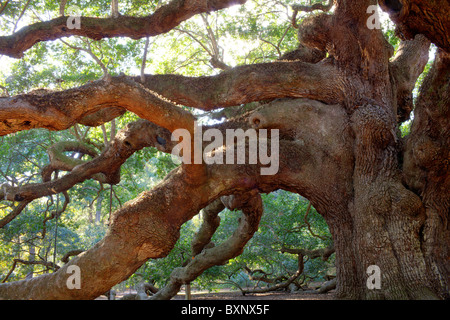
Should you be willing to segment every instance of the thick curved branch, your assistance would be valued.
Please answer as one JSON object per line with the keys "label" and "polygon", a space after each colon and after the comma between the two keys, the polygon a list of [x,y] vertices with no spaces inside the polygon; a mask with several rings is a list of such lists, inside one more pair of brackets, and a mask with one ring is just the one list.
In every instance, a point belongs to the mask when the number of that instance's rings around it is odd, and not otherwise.
{"label": "thick curved branch", "polygon": [[429,40],[448,53],[450,53],[450,1],[412,0],[379,0],[379,3],[383,10],[390,14],[390,18],[397,24],[396,34],[404,40],[413,39],[416,34],[424,34]]}
{"label": "thick curved branch", "polygon": [[298,254],[298,267],[295,273],[289,276],[284,282],[279,281],[286,277],[281,276],[276,279],[269,279],[264,276],[260,277],[251,277],[252,280],[256,280],[265,282],[270,283],[277,283],[275,284],[264,288],[242,289],[241,291],[243,295],[250,293],[264,293],[278,290],[286,288],[293,282],[303,273],[304,269],[304,257],[302,254]]}
{"label": "thick curved branch", "polygon": [[[97,151],[92,146],[87,144],[80,141],[62,141],[56,143],[48,148],[47,147],[47,152],[49,156],[50,163],[43,168],[41,173],[43,181],[44,182],[50,181],[52,173],[57,170],[67,171],[71,171],[75,167],[86,162],[82,160],[71,157],[65,155],[64,152],[71,151],[76,152],[83,155],[88,155],[94,158],[97,156]],[[99,176],[95,179],[99,181],[104,181],[104,176]]]}
{"label": "thick curved branch", "polygon": [[48,21],[36,23],[23,28],[17,32],[9,36],[0,37],[0,53],[15,58],[21,58],[24,52],[38,42],[43,41],[49,41],[73,35],[85,36],[95,40],[114,37],[129,37],[133,39],[138,39],[153,36],[167,32],[171,30],[182,22],[197,14],[215,11],[226,8],[235,4],[244,4],[246,0],[175,0],[157,9],[153,14],[143,17],[123,16],[104,18],[84,17],[80,17],[80,28],[68,28],[68,17],[63,16]]}
{"label": "thick curved branch", "polygon": [[[307,197],[319,212],[326,212],[325,216],[337,215],[346,208],[347,198],[351,192],[352,165],[347,172],[347,158],[351,159],[352,144],[338,143],[336,149],[332,147],[336,140],[351,141],[351,134],[348,130],[348,117],[342,107],[302,101],[288,100],[283,102],[286,110],[290,102],[291,125],[296,128],[305,128],[292,135],[292,129],[285,126],[280,129],[283,133],[280,143],[279,172],[274,175],[260,175],[261,164],[224,165],[212,164],[206,166],[206,177],[187,175],[186,166],[181,166],[173,171],[153,189],[142,193],[135,199],[128,202],[111,216],[110,229],[105,238],[89,250],[72,259],[57,272],[22,281],[0,284],[0,297],[8,299],[93,299],[107,291],[114,285],[126,279],[138,269],[147,259],[163,257],[168,254],[177,241],[181,225],[190,219],[210,203],[222,196],[254,190],[261,192],[270,192],[279,188],[300,193]],[[81,273],[81,289],[72,290],[66,286],[71,275],[69,267],[78,266]],[[117,146],[127,147],[125,136]],[[71,173],[75,175],[85,172],[76,168]],[[268,127],[278,125],[276,118],[274,123],[264,123]],[[253,219],[257,217],[252,214],[243,218]],[[88,162],[86,170],[92,169]],[[275,113],[276,105],[271,105]],[[121,151],[120,147],[111,151]],[[317,170],[324,167],[330,170]],[[299,161],[293,162],[293,157]],[[105,162],[106,167],[111,163]],[[258,224],[249,222],[253,226]]]}
{"label": "thick curved branch", "polygon": [[253,195],[240,209],[244,212],[235,231],[226,241],[217,246],[206,249],[200,254],[196,255],[185,267],[176,269],[172,272],[169,283],[163,288],[158,291],[151,299],[158,300],[169,299],[176,295],[183,284],[187,284],[194,280],[206,270],[211,267],[217,265],[221,265],[242,253],[244,247],[258,229],[260,219],[263,212],[262,200],[260,195],[252,193]]}
{"label": "thick curved branch", "polygon": [[140,117],[172,131],[179,128],[184,128],[193,133],[195,117],[190,113],[177,106],[145,88],[138,82],[124,76],[120,76],[106,80],[99,80],[80,87],[58,92],[47,92],[36,94],[25,94],[12,97],[6,97],[0,98],[0,135],[5,135],[14,132],[36,128],[45,128],[51,130],[64,130],[79,122],[84,122],[87,116],[96,113],[101,109],[119,106],[135,113]]}
{"label": "thick curved branch", "polygon": [[297,49],[294,50],[286,53],[282,55],[279,59],[280,60],[296,61],[300,61],[308,63],[317,63],[322,60],[326,57],[326,52],[319,50],[315,48],[308,47],[301,43],[300,43]]}
{"label": "thick curved branch", "polygon": [[100,173],[105,174],[107,183],[117,183],[119,178],[119,170],[122,164],[135,152],[145,147],[153,146],[164,152],[171,152],[174,144],[171,140],[171,133],[166,129],[160,127],[146,120],[140,120],[136,122],[128,124],[125,129],[119,131],[115,138],[103,152],[102,154],[90,161],[78,165],[71,169],[69,173],[58,179],[36,184],[30,184],[19,187],[12,187],[4,184],[0,191],[0,198],[12,201],[30,201],[41,197],[59,193],[67,190],[75,185]]}
{"label": "thick curved branch", "polygon": [[198,231],[195,235],[192,241],[191,246],[192,255],[193,257],[199,254],[210,242],[213,235],[220,224],[220,217],[217,215],[225,208],[220,199],[217,199],[202,210],[201,214],[203,219],[203,223]]}
{"label": "thick curved branch", "polygon": [[70,257],[76,256],[85,251],[80,249],[76,249],[68,252],[61,258],[61,262],[66,263],[68,263],[70,259]]}
{"label": "thick curved branch", "polygon": [[127,110],[124,108],[116,106],[117,107],[111,106],[113,107],[106,107],[95,112],[87,115],[78,120],[77,123],[87,126],[91,127],[95,127],[111,121],[116,118],[124,114]]}
{"label": "thick curved branch", "polygon": [[[107,80],[99,80],[80,87],[58,92],[47,91],[0,98],[0,135],[36,128],[45,128],[51,130],[64,130],[77,123],[99,123],[102,115],[108,116],[108,112],[101,112],[105,107],[119,115],[125,109],[172,131],[183,127],[193,133],[195,117],[175,104],[180,104],[204,110],[209,110],[267,99],[287,97],[307,97],[330,103],[338,103],[344,100],[342,79],[334,67],[324,63],[311,64],[302,62],[274,62],[265,64],[260,64],[237,67],[215,76],[195,77],[187,77],[176,75],[145,75],[145,83],[141,84],[141,77],[129,77],[125,76],[113,77]],[[86,120],[92,115],[92,119]]]}
{"label": "thick curved branch", "polygon": [[224,107],[234,106],[246,103],[268,99],[288,97],[305,97],[331,103],[336,103],[343,101],[342,80],[334,67],[326,64],[311,64],[298,61],[296,62],[277,62],[240,66],[223,72],[216,76],[188,77],[177,75],[146,75],[144,86],[147,88],[160,94],[168,99],[177,103],[207,111]]}

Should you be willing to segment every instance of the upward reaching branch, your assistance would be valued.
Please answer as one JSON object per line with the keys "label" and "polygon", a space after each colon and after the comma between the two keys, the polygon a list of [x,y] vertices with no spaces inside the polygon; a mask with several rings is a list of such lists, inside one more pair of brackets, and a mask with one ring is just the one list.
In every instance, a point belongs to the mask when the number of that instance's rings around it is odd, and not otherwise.
{"label": "upward reaching branch", "polygon": [[118,0],[112,0],[111,3],[111,17],[115,18],[119,17],[120,13],[119,12]]}
{"label": "upward reaching branch", "polygon": [[60,16],[64,16],[65,7],[67,2],[67,0],[61,0],[60,5],[59,12]]}
{"label": "upward reaching branch", "polygon": [[412,40],[402,41],[396,55],[392,60],[390,66],[394,80],[395,80],[397,101],[397,111],[398,121],[404,121],[409,119],[410,114],[413,109],[413,96],[412,92],[418,78],[423,71],[428,61],[430,42],[424,35],[418,35]]}

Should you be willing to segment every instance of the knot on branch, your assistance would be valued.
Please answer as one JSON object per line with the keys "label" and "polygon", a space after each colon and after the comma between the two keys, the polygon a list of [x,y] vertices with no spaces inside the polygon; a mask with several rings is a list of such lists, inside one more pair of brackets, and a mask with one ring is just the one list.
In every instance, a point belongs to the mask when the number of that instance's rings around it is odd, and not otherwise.
{"label": "knot on branch", "polygon": [[325,52],[329,46],[330,41],[329,36],[332,16],[323,13],[317,15],[305,18],[302,23],[298,28],[298,38],[299,42],[309,47],[315,48],[321,51]]}
{"label": "knot on branch", "polygon": [[251,208],[258,207],[259,203],[260,195],[258,190],[254,189],[250,191],[243,193],[239,193],[227,196],[222,196],[221,199],[222,202],[225,207],[230,210],[244,210],[247,208]]}
{"label": "knot on branch", "polygon": [[68,252],[61,258],[61,262],[65,263],[65,264],[69,262],[70,258],[70,257],[79,255],[80,254],[85,251],[80,249],[76,249]]}
{"label": "knot on branch", "polygon": [[139,120],[135,122],[127,124],[124,130],[120,131],[117,137],[117,142],[123,144],[123,147],[128,149],[133,152],[149,146],[155,147],[160,151],[170,153],[174,145],[174,144],[171,140],[171,133],[169,130],[159,126],[147,120]]}
{"label": "knot on branch", "polygon": [[326,57],[326,52],[319,50],[315,48],[308,47],[301,43],[300,43],[297,49],[286,53],[281,56],[278,60],[283,61],[300,61],[308,63],[316,63],[322,60]]}

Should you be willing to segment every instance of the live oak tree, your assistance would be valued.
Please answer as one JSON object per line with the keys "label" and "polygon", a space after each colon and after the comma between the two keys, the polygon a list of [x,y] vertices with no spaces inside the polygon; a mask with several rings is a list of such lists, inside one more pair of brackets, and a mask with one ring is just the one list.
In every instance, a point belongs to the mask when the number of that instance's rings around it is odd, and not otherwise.
{"label": "live oak tree", "polygon": [[[450,1],[380,0],[379,4],[397,25],[397,34],[402,40],[396,53],[379,28],[369,27],[368,20],[373,18],[369,7],[378,3],[373,0],[335,0],[310,6],[292,5],[293,12],[315,12],[298,23],[298,49],[270,63],[249,64],[231,68],[216,60],[221,57],[218,51],[211,57],[223,71],[213,76],[190,77],[173,74],[157,74],[106,76],[99,80],[66,90],[35,92],[0,98],[0,135],[36,128],[64,130],[79,124],[98,126],[110,121],[128,110],[142,118],[119,131],[100,155],[80,146],[61,145],[53,151],[74,151],[92,156],[90,161],[62,163],[54,156],[41,183],[13,187],[3,184],[0,199],[19,202],[16,208],[2,220],[2,226],[14,219],[28,203],[39,198],[64,192],[87,179],[97,179],[112,184],[120,182],[120,167],[136,151],[151,146],[169,154],[172,150],[171,131],[182,128],[193,134],[196,115],[181,106],[203,111],[234,108],[253,102],[260,102],[257,107],[219,124],[209,126],[224,133],[230,128],[278,129],[280,133],[279,150],[279,172],[274,175],[260,175],[261,164],[181,164],[153,189],[144,192],[112,214],[108,234],[93,247],[74,258],[56,272],[31,279],[0,284],[0,297],[8,299],[94,299],[131,275],[147,260],[163,257],[169,253],[178,239],[180,226],[220,197],[226,206],[243,209],[242,239],[229,243],[227,254],[235,256],[256,229],[262,211],[258,194],[283,189],[305,196],[326,221],[333,237],[337,271],[337,297],[349,299],[449,299],[449,251],[450,237],[448,220],[450,200],[448,166],[449,153]],[[80,28],[68,28],[66,16],[31,24],[7,36],[0,37],[0,53],[19,59],[37,43],[74,35],[96,40],[119,37],[138,39],[157,36],[170,31],[195,15],[209,13],[235,5],[245,5],[246,0],[173,0],[144,16],[126,16],[119,13],[105,18],[80,17]],[[413,99],[412,91],[427,62],[431,42],[437,46],[435,61],[420,89],[418,99]],[[377,265],[381,273],[381,289],[369,289],[366,283],[368,266]],[[68,268],[75,265],[81,269],[82,284],[80,289],[72,290],[67,287]],[[399,125],[410,117],[415,111],[410,133],[403,139],[399,132]],[[69,171],[66,175],[51,179],[53,170]]]}

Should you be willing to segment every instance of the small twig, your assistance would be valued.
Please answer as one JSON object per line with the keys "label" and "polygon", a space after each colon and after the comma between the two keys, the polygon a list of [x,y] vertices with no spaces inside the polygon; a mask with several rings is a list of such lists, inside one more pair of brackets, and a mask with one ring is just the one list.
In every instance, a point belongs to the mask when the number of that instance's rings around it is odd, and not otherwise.
{"label": "small twig", "polygon": [[141,69],[141,73],[140,78],[141,76],[141,82],[144,83],[145,81],[145,72],[144,74],[146,64],[148,51],[149,41],[149,37],[147,37],[146,40],[144,48],[143,61],[142,59]]}
{"label": "small twig", "polygon": [[11,212],[0,220],[0,229],[13,220],[22,212],[31,201],[29,201],[25,200],[25,201],[20,202]]}
{"label": "small twig", "polygon": [[17,266],[18,263],[21,263],[27,265],[42,265],[46,267],[47,267],[47,269],[51,268],[55,270],[58,270],[60,267],[52,262],[47,261],[45,260],[41,261],[37,261],[33,260],[34,261],[28,261],[20,259],[14,259],[13,262],[13,264],[10,270],[6,276],[2,281],[2,283],[5,283]]}
{"label": "small twig", "polygon": [[120,199],[118,197],[113,187],[112,189],[114,196],[117,200],[119,204],[120,209],[122,207],[122,203]]}
{"label": "small twig", "polygon": [[184,33],[186,34],[200,45],[212,58],[214,55],[208,47],[206,46],[199,40],[189,31],[178,28],[174,28],[174,30],[176,30],[182,33]]}
{"label": "small twig", "polygon": [[85,52],[89,54],[92,58],[101,68],[103,72],[103,76],[104,78],[108,78],[109,76],[109,74],[107,69],[103,62],[92,52],[91,45],[89,41],[84,41],[87,43],[88,47],[87,49],[85,48],[72,45],[61,39],[58,39],[66,45],[75,50],[77,50]]}
{"label": "small twig", "polygon": [[65,7],[67,2],[67,0],[61,0],[59,11],[60,16],[64,16]]}
{"label": "small twig", "polygon": [[269,41],[262,38],[259,38],[259,40],[268,44],[272,46],[276,49],[277,52],[279,57],[281,57],[282,54],[280,49],[279,46],[280,45],[276,45]]}
{"label": "small twig", "polygon": [[327,4],[317,3],[307,6],[309,5],[293,5],[292,8],[294,12],[293,11],[292,22],[292,26],[297,29],[298,25],[296,21],[298,12],[311,12],[316,10],[320,10],[324,12],[327,12],[332,8],[333,4],[333,0],[329,0]]}
{"label": "small twig", "polygon": [[314,233],[312,230],[311,226],[308,221],[307,218],[310,212],[311,207],[311,203],[309,201],[308,206],[304,217],[304,221],[307,226],[308,229],[312,236],[313,236],[325,241],[328,239],[326,238],[321,236]]}
{"label": "small twig", "polygon": [[0,16],[6,8],[6,7],[9,2],[9,0],[6,0],[4,4],[2,4],[2,6],[0,8]]}
{"label": "small twig", "polygon": [[17,20],[14,25],[12,33],[14,33],[16,30],[17,26],[25,11],[31,1],[32,0],[28,0],[24,6],[24,7],[21,12]]}
{"label": "small twig", "polygon": [[9,92],[6,87],[5,87],[1,85],[0,84],[0,89],[2,89],[3,90],[5,95],[7,96],[5,97],[9,97],[10,96]]}

